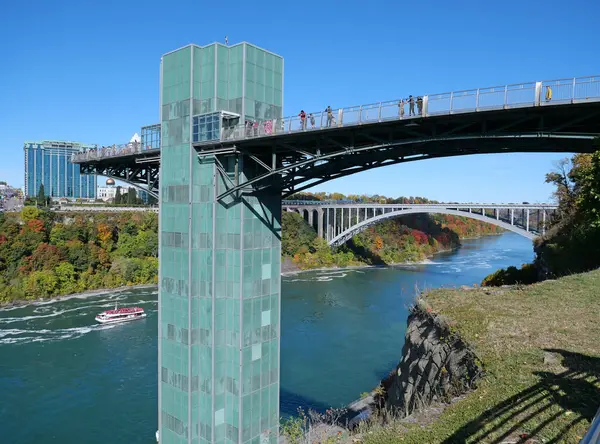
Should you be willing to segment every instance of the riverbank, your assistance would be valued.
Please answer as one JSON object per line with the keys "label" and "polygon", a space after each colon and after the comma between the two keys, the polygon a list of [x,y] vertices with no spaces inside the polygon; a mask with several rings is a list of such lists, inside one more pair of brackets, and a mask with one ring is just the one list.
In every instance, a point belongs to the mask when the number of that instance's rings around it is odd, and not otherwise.
{"label": "riverbank", "polygon": [[[440,250],[428,255],[426,259],[418,261],[408,261],[379,265],[368,264],[358,265],[353,265],[343,266],[333,265],[329,267],[307,268],[303,269],[293,262],[293,259],[289,257],[282,258],[282,276],[290,276],[302,273],[308,272],[337,271],[376,268],[382,268],[398,266],[425,265],[433,263],[431,260],[437,255],[443,253],[449,253],[461,247],[459,247]],[[477,238],[464,239],[469,240],[481,238],[487,236],[481,236]]]}
{"label": "riverbank", "polygon": [[129,290],[158,287],[156,284],[140,284],[142,285],[123,286],[115,288],[110,288],[91,290],[83,292],[50,297],[51,298],[40,298],[33,300],[26,299],[9,301],[9,302],[0,302],[0,310],[9,311],[9,310],[24,307],[30,305],[35,305],[46,304],[60,301],[64,301],[75,298],[84,298],[96,296],[114,292],[121,292]]}
{"label": "riverbank", "polygon": [[393,444],[401,440],[408,443],[469,442],[540,442],[580,442],[600,404],[600,337],[598,293],[600,286],[600,269],[592,272],[570,276],[554,281],[547,281],[527,287],[443,290],[433,290],[425,298],[433,310],[453,322],[462,336],[476,352],[483,363],[487,376],[481,380],[476,390],[450,405],[430,424],[413,424],[409,421],[392,421],[384,426],[374,425],[362,437],[364,443]]}

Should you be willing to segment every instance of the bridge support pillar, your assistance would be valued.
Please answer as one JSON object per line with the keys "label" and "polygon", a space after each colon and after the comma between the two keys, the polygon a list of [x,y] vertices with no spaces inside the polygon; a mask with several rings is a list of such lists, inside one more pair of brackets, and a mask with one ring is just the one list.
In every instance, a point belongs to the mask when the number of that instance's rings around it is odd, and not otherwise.
{"label": "bridge support pillar", "polygon": [[546,211],[544,210],[542,210],[542,217],[543,219],[542,224],[542,228],[541,230],[542,234],[545,234],[546,222]]}
{"label": "bridge support pillar", "polygon": [[338,234],[337,231],[337,211],[336,207],[333,207],[333,237],[334,237]]}
{"label": "bridge support pillar", "polygon": [[[197,159],[195,152],[189,152],[189,171],[171,175],[169,169],[181,164],[173,159],[163,162],[160,215],[161,235],[159,307],[159,406],[161,418],[160,432],[161,442],[178,443],[203,442],[218,443],[229,437],[236,442],[257,441],[275,443],[278,435],[279,409],[280,269],[281,194],[279,190],[233,199],[217,200],[218,193],[226,190],[225,183],[219,172],[214,157]],[[163,150],[163,157],[171,156],[172,150]]]}
{"label": "bridge support pillar", "polygon": [[324,237],[323,233],[324,223],[324,212],[322,208],[318,208],[317,213],[318,227],[317,234],[318,232],[318,237],[322,238]]}
{"label": "bridge support pillar", "polygon": [[279,372],[281,237],[281,190],[274,186],[252,193],[218,199],[232,181],[246,182],[262,172],[256,162],[244,162],[245,158],[204,156],[200,157],[192,145],[192,134],[196,78],[202,64],[200,48],[188,46],[163,56],[161,64],[161,80],[169,78],[161,92],[161,121],[163,130],[161,143],[158,348],[158,424],[161,444],[180,444],[237,442],[277,443],[279,426]]}

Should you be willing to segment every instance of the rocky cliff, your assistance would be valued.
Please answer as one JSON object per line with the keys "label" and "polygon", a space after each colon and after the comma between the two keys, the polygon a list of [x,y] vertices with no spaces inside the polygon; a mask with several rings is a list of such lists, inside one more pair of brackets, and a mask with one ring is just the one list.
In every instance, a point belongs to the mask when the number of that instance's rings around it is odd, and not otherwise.
{"label": "rocky cliff", "polygon": [[409,318],[401,360],[396,369],[383,383],[386,392],[385,405],[403,416],[411,414],[414,410],[428,405],[435,400],[445,401],[470,389],[482,375],[483,371],[481,363],[473,352],[451,325],[433,312],[421,301],[412,310]]}

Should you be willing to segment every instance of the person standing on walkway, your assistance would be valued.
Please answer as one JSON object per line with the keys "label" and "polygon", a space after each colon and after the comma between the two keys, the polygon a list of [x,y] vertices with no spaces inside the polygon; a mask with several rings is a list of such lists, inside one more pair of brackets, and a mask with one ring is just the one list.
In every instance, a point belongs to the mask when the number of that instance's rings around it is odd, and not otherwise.
{"label": "person standing on walkway", "polygon": [[414,105],[415,101],[413,96],[411,95],[410,94],[408,99],[409,107],[409,116],[414,116],[415,114]]}
{"label": "person standing on walkway", "polygon": [[304,130],[306,129],[306,114],[304,110],[301,110],[301,112],[299,114],[301,122],[301,129]]}
{"label": "person standing on walkway", "polygon": [[332,110],[330,106],[328,106],[325,111],[326,111],[327,115],[327,127],[331,127],[333,116]]}
{"label": "person standing on walkway", "polygon": [[418,115],[422,115],[423,107],[423,100],[421,96],[418,96],[417,99],[417,103]]}
{"label": "person standing on walkway", "polygon": [[552,90],[550,86],[546,86],[546,91],[545,98],[546,102],[548,102],[552,100]]}
{"label": "person standing on walkway", "polygon": [[402,118],[404,117],[405,110],[404,108],[405,104],[405,100],[403,99],[398,102],[398,108],[399,117]]}
{"label": "person standing on walkway", "polygon": [[311,125],[311,129],[314,129],[315,127],[315,119],[312,113],[310,113],[309,116],[310,121]]}

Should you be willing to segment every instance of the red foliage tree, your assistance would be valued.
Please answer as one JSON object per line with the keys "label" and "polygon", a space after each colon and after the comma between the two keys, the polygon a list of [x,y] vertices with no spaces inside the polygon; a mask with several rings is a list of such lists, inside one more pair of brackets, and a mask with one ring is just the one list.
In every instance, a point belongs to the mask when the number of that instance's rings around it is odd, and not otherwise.
{"label": "red foliage tree", "polygon": [[428,243],[428,236],[423,232],[419,230],[413,229],[411,233],[414,238],[416,243],[419,244],[424,244]]}
{"label": "red foliage tree", "polygon": [[448,234],[448,233],[443,232],[435,236],[435,238],[438,242],[439,243],[444,246],[448,246],[450,243],[450,238]]}
{"label": "red foliage tree", "polygon": [[45,269],[54,269],[63,259],[60,249],[56,246],[45,243],[41,243],[33,252],[31,256],[28,258],[31,269],[35,271],[39,271]]}
{"label": "red foliage tree", "polygon": [[32,231],[38,233],[40,233],[44,231],[44,224],[41,220],[37,219],[34,219],[27,222],[27,227]]}

